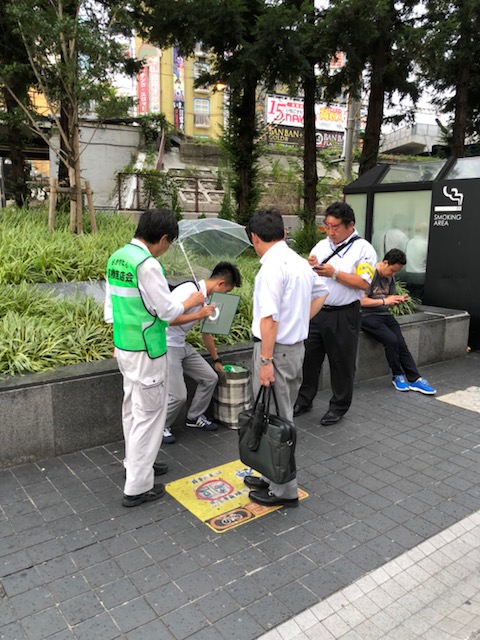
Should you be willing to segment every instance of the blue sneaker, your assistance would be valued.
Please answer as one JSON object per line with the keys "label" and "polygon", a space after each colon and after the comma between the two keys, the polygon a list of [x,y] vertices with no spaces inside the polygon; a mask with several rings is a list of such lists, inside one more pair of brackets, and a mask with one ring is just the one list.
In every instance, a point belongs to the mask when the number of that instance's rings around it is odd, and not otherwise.
{"label": "blue sneaker", "polygon": [[397,390],[402,392],[409,391],[410,387],[405,378],[403,375],[398,375],[393,378],[392,383]]}
{"label": "blue sneaker", "polygon": [[428,395],[434,395],[436,392],[436,390],[430,386],[427,380],[421,377],[414,382],[410,382],[409,385],[410,390],[419,392]]}

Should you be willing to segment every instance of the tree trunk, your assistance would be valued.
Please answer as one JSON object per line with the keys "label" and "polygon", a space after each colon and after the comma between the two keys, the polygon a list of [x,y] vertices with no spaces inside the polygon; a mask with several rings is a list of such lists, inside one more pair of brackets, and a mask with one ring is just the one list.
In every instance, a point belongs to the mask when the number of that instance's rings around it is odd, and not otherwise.
{"label": "tree trunk", "polygon": [[76,120],[74,128],[74,134],[73,138],[74,142],[74,165],[75,187],[75,199],[76,221],[76,233],[80,235],[83,231],[83,207],[81,175],[80,158],[79,130],[78,115],[78,108],[77,106],[76,115]]}
{"label": "tree trunk", "polygon": [[237,157],[233,159],[237,174],[237,184],[235,189],[237,201],[237,219],[240,224],[247,224],[257,203],[257,194],[255,189],[256,167],[255,140],[257,134],[256,115],[256,99],[257,77],[252,76],[244,79],[243,88],[237,100],[232,100],[232,111],[231,115],[233,123],[232,135],[236,137]]}
{"label": "tree trunk", "polygon": [[[11,116],[7,131],[6,142],[9,150],[9,154],[12,164],[12,183],[11,181],[13,195],[16,205],[20,208],[28,206],[29,189],[27,182],[29,173],[23,149],[24,137],[24,130],[22,126],[15,124],[15,113],[17,109],[17,103],[10,93],[6,88],[3,92],[4,101],[7,113]],[[13,84],[12,90],[20,95],[23,93],[21,87],[16,88]]]}
{"label": "tree trunk", "polygon": [[65,145],[66,160],[68,164],[68,178],[70,209],[70,230],[74,233],[82,233],[82,219],[83,215],[82,200],[82,193],[80,159],[79,130],[78,111],[78,103],[74,100],[72,101],[65,101],[64,105],[65,109],[65,120],[67,128],[64,132],[65,137],[67,141]]}
{"label": "tree trunk", "polygon": [[304,152],[303,156],[304,164],[304,202],[303,221],[305,226],[315,226],[315,221],[317,197],[317,185],[318,181],[316,143],[315,114],[316,80],[314,72],[314,67],[312,64],[309,72],[304,79],[303,83],[304,93]]}
{"label": "tree trunk", "polygon": [[[68,169],[64,162],[60,161],[58,169],[58,182],[60,186],[64,186],[68,185]],[[60,106],[60,125],[63,130],[68,132],[68,113],[64,101],[61,101]],[[68,154],[64,139],[60,136],[60,154],[63,158],[67,158]]]}
{"label": "tree trunk", "polygon": [[464,157],[465,153],[465,139],[468,116],[469,108],[468,103],[470,72],[470,62],[466,55],[460,66],[458,79],[456,87],[455,107],[455,111],[452,135],[451,153],[454,157],[459,158]]}
{"label": "tree trunk", "polygon": [[387,62],[387,46],[386,40],[382,39],[377,43],[372,60],[371,84],[368,108],[368,113],[361,157],[359,167],[359,175],[361,175],[376,165],[378,160],[379,146],[380,142],[381,128],[383,121],[385,90],[385,86],[383,75]]}

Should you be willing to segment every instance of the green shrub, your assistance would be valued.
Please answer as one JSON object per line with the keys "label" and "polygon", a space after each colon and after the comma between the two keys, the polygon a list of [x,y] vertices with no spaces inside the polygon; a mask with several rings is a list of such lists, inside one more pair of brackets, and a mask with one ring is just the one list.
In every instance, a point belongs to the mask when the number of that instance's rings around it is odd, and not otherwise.
{"label": "green shrub", "polygon": [[322,239],[326,236],[319,231],[316,225],[306,225],[302,223],[302,225],[293,231],[292,235],[293,243],[293,248],[300,254],[304,256],[308,256],[313,247]]}
{"label": "green shrub", "polygon": [[51,370],[63,365],[106,359],[112,356],[112,327],[104,322],[102,305],[87,297],[68,299],[55,298],[52,292],[41,292],[36,287],[23,283],[18,286],[0,284],[0,375],[10,375]]}
{"label": "green shrub", "polygon": [[[103,279],[108,256],[132,238],[136,223],[118,214],[97,213],[98,233],[75,236],[68,231],[69,222],[67,214],[58,216],[53,235],[48,234],[46,210],[27,211],[10,208],[0,211],[0,375],[12,375],[50,370],[63,365],[106,359],[112,356],[113,347],[111,326],[105,323],[103,317],[103,305],[88,297],[62,299],[49,292],[40,291],[34,284],[45,282],[71,282]],[[235,261],[241,271],[243,283],[239,293],[241,297],[238,311],[230,335],[215,337],[219,346],[244,341],[250,339],[253,310],[253,284],[260,265],[253,251],[248,249]],[[178,246],[174,246],[161,259],[168,275],[185,275],[185,264]],[[197,278],[206,278],[221,256],[214,257],[202,255],[191,259]],[[419,301],[411,300],[394,308],[395,315],[414,312]],[[203,348],[199,324],[188,334],[188,341],[197,348]],[[306,254],[315,243],[315,238],[310,238],[305,249]],[[397,283],[398,294],[406,293],[405,285]]]}
{"label": "green shrub", "polygon": [[48,231],[47,220],[48,214],[45,209],[33,210],[20,210],[13,208],[1,210],[0,217],[0,284],[83,281],[103,279],[108,256],[132,237],[136,226],[135,222],[118,214],[97,213],[98,232],[94,234],[85,233],[80,235],[74,235],[69,230],[69,222],[67,214],[57,215],[55,222],[55,230],[51,236]]}
{"label": "green shrub", "polygon": [[[421,303],[421,301],[415,298],[411,298],[409,297],[406,301],[398,305],[389,308],[393,316],[408,315],[416,312],[418,307]],[[396,281],[396,295],[402,295],[409,294],[409,292],[406,284],[400,281]]]}

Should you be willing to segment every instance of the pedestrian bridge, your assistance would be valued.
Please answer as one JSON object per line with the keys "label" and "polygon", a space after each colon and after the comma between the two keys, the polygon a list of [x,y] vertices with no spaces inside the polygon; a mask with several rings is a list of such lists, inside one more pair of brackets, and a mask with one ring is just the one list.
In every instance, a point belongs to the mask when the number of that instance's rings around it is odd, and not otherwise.
{"label": "pedestrian bridge", "polygon": [[441,131],[438,125],[434,124],[414,124],[404,126],[382,136],[380,147],[380,153],[387,153],[416,155],[424,153],[431,153],[433,145],[442,144]]}

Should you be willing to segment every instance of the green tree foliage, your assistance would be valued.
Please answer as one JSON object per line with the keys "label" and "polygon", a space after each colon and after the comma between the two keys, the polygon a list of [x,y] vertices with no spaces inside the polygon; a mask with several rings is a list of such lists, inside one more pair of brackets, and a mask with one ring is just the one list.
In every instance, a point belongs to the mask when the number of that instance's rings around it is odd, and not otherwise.
{"label": "green tree foliage", "polygon": [[117,36],[129,31],[128,15],[123,7],[117,7],[108,1],[100,2],[93,0],[16,0],[7,4],[6,11],[11,29],[11,35],[23,45],[34,80],[30,87],[41,94],[46,102],[49,116],[58,133],[61,142],[58,148],[39,124],[38,116],[30,110],[23,93],[15,87],[16,61],[9,64],[4,60],[0,70],[0,81],[28,118],[29,126],[52,147],[67,170],[71,207],[71,228],[79,233],[82,229],[82,206],[79,133],[79,117],[83,109],[92,101],[112,100],[111,85],[112,74],[119,71],[134,72],[138,68]]}
{"label": "green tree foliage", "polygon": [[258,153],[255,148],[255,141],[258,135],[255,100],[257,87],[262,75],[262,62],[259,58],[259,21],[267,10],[264,0],[241,0],[234,2],[225,2],[221,0],[180,0],[173,3],[166,0],[134,1],[136,21],[144,38],[160,47],[177,46],[185,56],[194,52],[197,42],[202,42],[203,48],[211,53],[211,72],[198,79],[199,84],[209,83],[214,86],[218,81],[228,86],[230,107],[229,129],[225,133],[225,146],[235,173],[233,188],[238,205],[238,221],[246,222],[258,199],[256,187]]}
{"label": "green tree foliage", "polygon": [[[28,203],[28,170],[23,149],[26,141],[30,136],[25,124],[25,118],[23,112],[18,106],[12,94],[19,96],[25,106],[29,107],[28,89],[35,80],[28,59],[27,52],[21,40],[14,36],[15,22],[10,19],[8,8],[14,0],[0,0],[0,75],[4,69],[5,76],[0,88],[1,109],[0,114],[0,123],[5,125],[5,132],[2,137],[9,150],[10,157],[12,164],[12,183],[11,187],[16,204],[20,207]],[[7,90],[7,86],[11,87],[11,91]]]}
{"label": "green tree foliage", "polygon": [[[258,183],[259,133],[256,112],[256,95],[260,84],[271,90],[278,81],[296,89],[300,86],[309,91],[305,104],[311,104],[311,117],[306,116],[307,123],[306,136],[313,131],[309,139],[315,146],[314,107],[316,85],[313,67],[318,58],[318,39],[315,31],[317,14],[312,0],[234,0],[179,0],[173,3],[166,0],[136,0],[134,13],[143,37],[161,47],[178,46],[184,55],[193,54],[197,42],[201,42],[205,51],[211,52],[211,71],[197,80],[198,85],[208,83],[213,86],[220,82],[227,86],[229,106],[229,126],[224,135],[224,147],[234,172],[233,190],[237,205],[237,220],[243,224],[247,222],[258,201],[259,196]],[[316,164],[312,158],[312,146],[308,143],[308,192],[305,196],[305,203],[314,211],[316,188]]]}
{"label": "green tree foliage", "polygon": [[465,156],[464,145],[466,135],[478,134],[480,123],[480,42],[478,36],[480,28],[480,3],[476,0],[426,0],[425,5],[426,10],[422,23],[422,56],[420,63],[425,76],[425,81],[436,90],[435,103],[446,113],[453,113],[452,123],[451,152],[456,158]]}
{"label": "green tree foliage", "polygon": [[381,127],[384,121],[384,103],[396,93],[402,97],[409,96],[416,102],[419,93],[417,83],[413,74],[415,62],[415,55],[418,50],[419,31],[413,9],[419,3],[414,0],[331,0],[330,7],[326,15],[326,36],[336,42],[337,49],[346,53],[347,63],[344,69],[332,79],[327,88],[330,94],[340,91],[342,87],[347,87],[352,96],[358,97],[362,88],[362,77],[367,81],[369,90],[368,113],[359,171],[360,175],[374,166],[377,162],[380,141]]}

